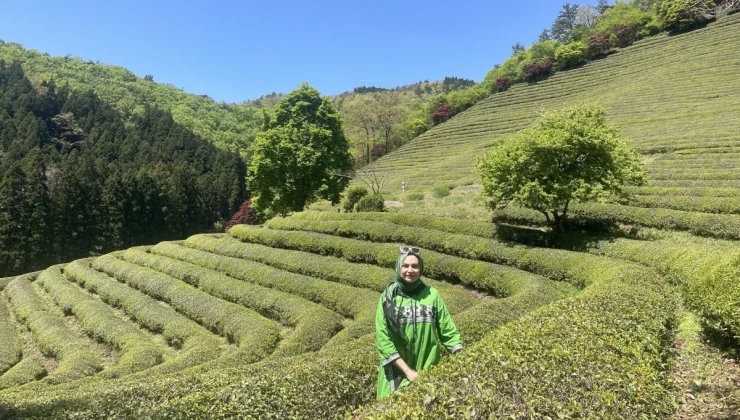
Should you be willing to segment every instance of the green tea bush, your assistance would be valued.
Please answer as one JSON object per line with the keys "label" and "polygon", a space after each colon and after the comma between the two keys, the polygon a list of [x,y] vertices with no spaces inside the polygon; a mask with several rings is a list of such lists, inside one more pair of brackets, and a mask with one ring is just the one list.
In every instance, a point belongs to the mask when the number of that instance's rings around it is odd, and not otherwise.
{"label": "green tea bush", "polygon": [[96,373],[103,369],[103,362],[101,357],[96,353],[86,341],[73,333],[60,317],[48,311],[44,302],[37,294],[28,278],[21,276],[10,282],[6,287],[5,291],[13,306],[13,310],[20,321],[24,322],[31,332],[38,347],[45,355],[55,357],[59,362],[57,368],[43,380],[50,383],[62,383],[82,378]]}
{"label": "green tea bush", "polygon": [[379,294],[376,292],[335,283],[281,270],[262,264],[244,259],[241,250],[208,235],[197,235],[188,239],[185,243],[188,247],[168,242],[160,243],[151,249],[153,254],[165,256],[183,261],[216,271],[246,282],[254,283],[295,295],[327,307],[347,317],[351,317],[353,321],[331,339],[332,344],[355,339],[374,330],[374,318]]}
{"label": "green tea bush", "polygon": [[98,258],[92,262],[92,267],[115,277],[153,297],[164,301],[177,310],[213,331],[217,332],[238,345],[246,361],[255,361],[263,358],[270,354],[278,344],[280,333],[276,323],[265,318],[255,312],[238,305],[218,299],[187,284],[153,270],[127,263],[109,254]]}
{"label": "green tea bush", "polygon": [[148,296],[119,282],[105,274],[92,269],[89,262],[85,260],[78,260],[66,265],[64,271],[66,276],[88,290],[98,295],[102,301],[116,308],[120,308],[150,331],[161,334],[168,344],[181,350],[176,358],[144,372],[150,374],[154,371],[171,372],[186,367],[197,365],[219,356],[223,340],[217,337],[193,321],[176,312],[175,310]]}
{"label": "green tea bush", "polygon": [[61,267],[56,266],[43,271],[36,281],[41,284],[63,310],[74,315],[80,322],[83,330],[94,338],[112,345],[119,350],[120,358],[117,365],[112,369],[106,370],[104,374],[113,377],[147,369],[162,362],[165,354],[169,352],[168,347],[154,342],[131,323],[121,319],[114,314],[111,307],[92,297],[85,294],[63,277]]}
{"label": "green tea bush", "polygon": [[342,201],[342,207],[346,213],[352,212],[357,204],[363,197],[367,196],[368,192],[366,188],[357,186],[350,186],[346,193],[345,197]]}
{"label": "green tea bush", "polygon": [[[284,270],[351,286],[370,289],[381,293],[395,276],[391,268],[383,268],[371,265],[352,263],[340,258],[321,256],[305,252],[276,249],[256,244],[243,243],[233,238],[226,238],[214,240],[206,236],[201,236],[194,246],[199,248],[202,244],[209,243],[209,251],[224,255],[219,249],[230,249],[227,254],[269,265]],[[425,282],[439,290],[445,298],[448,307],[452,313],[463,310],[478,303],[477,299],[463,289],[428,278],[432,272],[428,270],[425,276]],[[393,265],[396,260],[391,260],[387,265]],[[190,245],[189,239],[185,244]]]}
{"label": "green tea bush", "polygon": [[740,197],[709,197],[687,196],[653,196],[639,195],[629,200],[629,204],[638,207],[664,208],[687,211],[722,214],[740,214]]}
{"label": "green tea bush", "polygon": [[14,325],[11,320],[4,298],[0,295],[0,340],[3,344],[0,348],[0,375],[16,364],[20,360],[21,354],[21,343]]}
{"label": "green tea bush", "polygon": [[[614,272],[632,264],[607,258],[601,259],[592,255],[555,249],[539,248],[512,245],[493,240],[466,235],[451,234],[423,228],[401,226],[369,221],[312,221],[286,218],[288,219],[273,219],[269,224],[270,228],[285,229],[306,230],[379,242],[386,242],[403,240],[425,248],[461,257],[514,266],[518,268],[536,273],[555,280],[567,280],[578,286],[585,286],[598,279],[611,276]],[[231,234],[241,239],[245,237],[246,229],[239,229]]]}
{"label": "green tea bush", "polygon": [[653,267],[663,274],[676,280],[681,287],[685,299],[689,306],[701,316],[703,325],[733,343],[740,343],[740,308],[737,304],[740,299],[740,289],[737,284],[740,277],[740,251],[736,248],[724,248],[676,243],[671,240],[653,241],[641,241],[618,238],[593,242],[591,251],[614,257],[638,262]]}
{"label": "green tea bush", "polygon": [[335,313],[314,303],[289,294],[241,281],[199,266],[158,255],[154,255],[135,249],[130,249],[122,255],[127,262],[154,269],[188,283],[213,296],[254,309],[262,315],[278,321],[282,324],[294,328],[292,334],[285,340],[281,342],[280,346],[273,356],[284,356],[295,355],[318,350],[338,331],[342,329],[342,317]]}
{"label": "green tea bush", "polygon": [[[0,390],[12,388],[42,379],[47,373],[42,356],[25,356],[21,360],[6,372],[0,376]],[[0,407],[0,414],[2,414],[2,410]]]}
{"label": "green tea bush", "polygon": [[[328,255],[354,262],[373,264],[393,268],[398,251],[398,244],[375,243],[317,233],[281,231],[270,229],[240,229],[231,233],[237,238],[244,241],[264,244],[268,246],[299,250],[322,255]],[[522,284],[538,279],[540,277],[531,273],[513,268],[454,256],[423,249],[425,265],[425,275],[467,285],[498,297],[512,296]],[[435,285],[440,289],[449,294],[441,285]],[[453,300],[450,307],[456,306]],[[302,260],[310,260],[307,256]]]}
{"label": "green tea bush", "polygon": [[434,187],[433,192],[433,196],[436,198],[441,198],[449,196],[450,194],[451,187],[448,185],[440,185],[442,186],[438,186]]}
{"label": "green tea bush", "polygon": [[406,201],[420,201],[424,199],[424,193],[410,193],[405,196]]}
{"label": "green tea bush", "polygon": [[422,372],[412,386],[355,414],[355,418],[383,418],[408,419],[421,417],[478,418],[587,418],[614,419],[639,418],[668,418],[674,414],[674,399],[668,371],[664,368],[677,307],[675,295],[664,283],[644,270],[635,269],[623,272],[618,276],[596,282],[575,298],[561,300],[496,330],[477,344],[434,369]]}
{"label": "green tea bush", "polygon": [[385,207],[384,206],[384,198],[380,195],[369,195],[361,198],[357,203],[354,209],[358,212],[383,212]]}

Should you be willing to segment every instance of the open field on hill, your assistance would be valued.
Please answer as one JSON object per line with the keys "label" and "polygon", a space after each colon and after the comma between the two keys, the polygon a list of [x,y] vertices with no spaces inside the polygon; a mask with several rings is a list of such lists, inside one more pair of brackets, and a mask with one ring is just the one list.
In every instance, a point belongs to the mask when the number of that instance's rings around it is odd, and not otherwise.
{"label": "open field on hill", "polygon": [[[691,33],[647,39],[606,58],[532,86],[516,86],[477,105],[379,161],[376,167],[392,169],[394,190],[405,179],[410,192],[424,192],[427,196],[413,201],[396,192],[392,197],[403,204],[385,213],[339,213],[334,206],[272,219],[263,226],[236,225],[228,233],[201,235],[53,266],[44,271],[0,280],[0,339],[11,344],[0,350],[0,418],[389,418],[551,418],[648,419],[733,417],[740,413],[738,354],[740,344],[740,216],[736,210],[740,181],[731,176],[740,149],[737,69],[740,40],[740,15],[734,15]],[[610,110],[610,117],[639,149],[651,175],[661,175],[648,186],[630,189],[635,198],[623,204],[582,204],[572,208],[576,226],[590,229],[555,236],[543,228],[538,213],[516,208],[502,209],[494,223],[470,171],[476,155],[530,121],[536,111],[585,98],[601,100]],[[464,340],[465,349],[421,374],[411,387],[387,400],[374,401],[378,363],[373,324],[381,291],[394,278],[393,265],[400,245],[420,245],[425,261],[424,282],[440,291]],[[430,190],[444,184],[455,187],[447,197],[434,197]]]}

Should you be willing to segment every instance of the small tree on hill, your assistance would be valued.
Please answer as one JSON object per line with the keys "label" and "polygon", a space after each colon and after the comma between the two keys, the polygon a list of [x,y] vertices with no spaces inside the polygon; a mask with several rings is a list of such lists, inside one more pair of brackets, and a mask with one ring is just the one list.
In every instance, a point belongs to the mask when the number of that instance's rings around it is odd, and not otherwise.
{"label": "small tree on hill", "polygon": [[550,60],[545,60],[545,61],[537,63],[526,65],[522,68],[524,75],[525,81],[530,83],[540,81],[545,79],[551,75],[553,70],[553,62]]}
{"label": "small tree on hill", "polygon": [[257,218],[254,212],[251,208],[251,200],[245,200],[242,204],[237,212],[233,215],[231,219],[225,228],[225,232],[235,225],[240,224],[254,224],[257,222]]}
{"label": "small tree on hill", "polygon": [[442,104],[436,108],[434,112],[430,116],[430,117],[435,125],[441,124],[449,119],[454,115],[454,111],[450,105],[446,104]]}
{"label": "small tree on hill", "polygon": [[546,112],[531,126],[514,134],[511,138],[485,155],[478,158],[476,169],[481,179],[485,194],[492,198],[490,203],[493,208],[500,208],[512,203],[536,210],[544,214],[554,231],[559,232],[564,230],[570,202],[603,201],[612,196],[624,196],[623,185],[643,185],[646,177],[639,165],[637,155],[618,136],[617,130],[608,124],[605,119],[606,110],[602,107],[581,105]]}

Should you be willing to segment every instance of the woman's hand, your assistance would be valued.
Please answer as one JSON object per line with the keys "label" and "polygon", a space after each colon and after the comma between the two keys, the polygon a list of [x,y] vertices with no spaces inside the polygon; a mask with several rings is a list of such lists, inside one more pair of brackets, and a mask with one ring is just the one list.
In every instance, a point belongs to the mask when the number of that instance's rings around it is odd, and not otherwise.
{"label": "woman's hand", "polygon": [[409,381],[412,382],[415,380],[418,375],[416,371],[410,368],[403,359],[399,358],[393,362],[404,374]]}
{"label": "woman's hand", "polygon": [[414,382],[418,375],[418,373],[414,370],[409,370],[406,374],[407,379],[411,382]]}

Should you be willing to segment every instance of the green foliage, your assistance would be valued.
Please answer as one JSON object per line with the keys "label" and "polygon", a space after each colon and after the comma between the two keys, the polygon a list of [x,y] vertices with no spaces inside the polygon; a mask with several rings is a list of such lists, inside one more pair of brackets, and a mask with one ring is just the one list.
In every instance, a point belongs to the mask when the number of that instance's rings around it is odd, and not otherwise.
{"label": "green foliage", "polygon": [[303,210],[305,206],[319,198],[327,199],[338,204],[341,192],[347,187],[348,179],[336,173],[348,171],[352,166],[353,162],[348,150],[348,143],[342,131],[342,123],[338,113],[326,98],[320,98],[318,90],[304,84],[280,101],[274,111],[274,117],[266,121],[266,130],[260,133],[254,142],[252,161],[249,167],[249,186],[255,195],[254,206],[256,210],[272,214]]}
{"label": "green foliage", "polygon": [[195,265],[159,255],[156,256],[136,249],[130,249],[122,255],[126,261],[145,267],[151,268],[187,283],[213,296],[247,307],[294,329],[290,337],[282,341],[272,357],[290,356],[318,350],[342,327],[340,316],[307,300],[297,298],[291,295],[234,279],[222,274]]}
{"label": "green foliage", "polygon": [[617,135],[617,131],[605,122],[605,108],[598,106],[577,106],[546,112],[532,126],[517,133],[509,140],[478,159],[476,167],[484,188],[484,193],[492,198],[493,209],[512,203],[518,204],[542,212],[555,230],[561,231],[571,202],[581,202],[606,199],[611,196],[623,194],[622,187],[626,185],[641,185],[646,181],[638,162],[637,157]]}
{"label": "green foliage", "polygon": [[577,66],[585,62],[586,48],[585,44],[580,41],[576,41],[570,43],[558,46],[555,52],[555,59],[559,68],[564,69]]}
{"label": "green foliage", "polygon": [[190,94],[169,84],[153,83],[153,77],[139,78],[130,71],[121,67],[85,61],[77,57],[50,56],[31,49],[26,49],[15,43],[0,43],[0,60],[11,62],[18,60],[35,85],[40,85],[44,81],[54,80],[60,86],[69,85],[71,90],[94,91],[96,95],[112,106],[127,120],[144,115],[147,107],[155,107],[172,113],[175,122],[214,144],[220,148],[244,153],[251,143],[259,129],[261,115],[259,108],[237,104],[218,103],[205,96]]}
{"label": "green foliage", "polygon": [[656,34],[662,30],[662,24],[657,14],[654,10],[647,11],[643,10],[639,7],[623,2],[616,2],[613,6],[603,13],[598,20],[594,29],[599,32],[614,33],[619,26],[628,26],[636,29],[639,38]]}
{"label": "green foliage", "polygon": [[46,371],[43,358],[39,356],[26,356],[6,372],[0,376],[0,390],[8,388],[11,388],[29,383],[41,379],[46,375]]}
{"label": "green foliage", "polygon": [[405,199],[408,201],[419,201],[424,199],[424,193],[410,193],[406,195]]}
{"label": "green foliage", "polygon": [[666,28],[673,31],[681,31],[690,29],[713,18],[713,11],[716,6],[714,0],[701,0],[697,1],[691,0],[665,0],[660,3],[659,12],[664,21]]}
{"label": "green foliage", "polygon": [[351,186],[345,194],[345,198],[342,202],[342,207],[344,211],[348,213],[352,212],[355,208],[356,204],[360,201],[361,198],[365,197],[368,193],[367,189],[363,187],[355,186]]}
{"label": "green foliage", "polygon": [[156,299],[165,300],[174,308],[238,345],[240,352],[245,361],[254,361],[262,359],[272,352],[278,343],[279,337],[279,329],[275,322],[266,319],[258,314],[239,305],[223,301],[193,287],[153,270],[135,265],[118,259],[108,254],[94,260],[92,264],[94,268],[120,279],[130,286],[143,291]]}
{"label": "green foliage", "polygon": [[436,186],[433,191],[433,196],[436,198],[441,198],[449,196],[450,194],[451,187],[448,185],[443,185],[439,186]]}
{"label": "green foliage", "polygon": [[382,196],[377,194],[375,195],[368,195],[361,198],[358,202],[356,206],[356,212],[380,212],[384,211],[384,200]]}
{"label": "green foliage", "polygon": [[28,278],[21,276],[9,283],[5,290],[16,315],[31,331],[40,350],[46,355],[55,357],[60,363],[53,373],[43,381],[54,384],[71,381],[95,374],[103,368],[103,362],[101,357],[93,351],[89,343],[70,330],[61,318],[48,310],[44,302],[37,294]]}
{"label": "green foliage", "polygon": [[11,321],[10,316],[4,298],[0,295],[0,340],[3,344],[0,348],[0,376],[20,361],[21,357],[21,344],[15,327]]}
{"label": "green foliage", "polygon": [[117,365],[112,369],[106,370],[104,374],[108,377],[117,377],[121,375],[144,370],[161,363],[170,350],[166,346],[154,342],[131,323],[123,320],[114,314],[111,307],[92,297],[85,294],[62,276],[62,267],[56,266],[48,269],[41,273],[37,280],[49,293],[58,305],[67,313],[73,314],[80,322],[83,330],[89,335],[101,341],[111,344],[119,350],[120,359]]}

